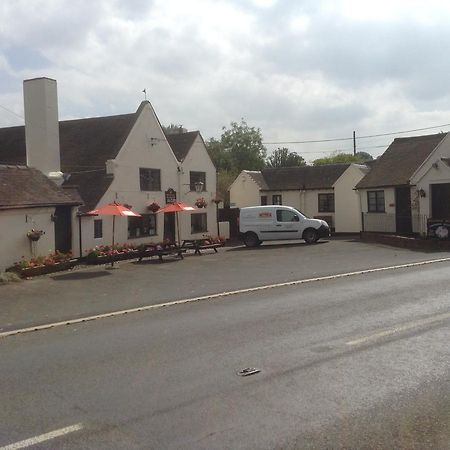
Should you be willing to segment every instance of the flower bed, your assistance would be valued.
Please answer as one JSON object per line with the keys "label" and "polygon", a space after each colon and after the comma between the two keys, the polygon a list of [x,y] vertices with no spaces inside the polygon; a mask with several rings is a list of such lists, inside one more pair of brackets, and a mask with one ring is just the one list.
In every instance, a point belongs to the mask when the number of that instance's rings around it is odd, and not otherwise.
{"label": "flower bed", "polygon": [[138,257],[138,251],[136,247],[130,244],[117,244],[113,246],[97,246],[91,249],[87,252],[86,260],[88,264],[101,264],[130,259]]}
{"label": "flower bed", "polygon": [[6,270],[9,272],[16,272],[20,277],[25,278],[57,272],[70,269],[76,264],[76,261],[72,259],[72,253],[62,253],[57,251],[46,256],[39,256],[28,259],[23,258],[11,267]]}

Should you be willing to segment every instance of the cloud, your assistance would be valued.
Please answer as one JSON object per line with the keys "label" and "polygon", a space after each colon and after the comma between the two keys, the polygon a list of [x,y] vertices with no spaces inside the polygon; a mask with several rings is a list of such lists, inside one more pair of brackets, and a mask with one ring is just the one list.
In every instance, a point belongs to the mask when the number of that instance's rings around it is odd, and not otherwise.
{"label": "cloud", "polygon": [[[146,88],[150,98],[163,123],[181,123],[187,127],[200,129],[205,137],[220,136],[222,126],[244,117],[250,125],[260,127],[267,140],[306,140],[348,135],[355,129],[360,134],[415,128],[448,122],[450,88],[447,74],[450,68],[444,53],[450,43],[450,32],[447,27],[450,9],[443,1],[374,2],[342,0],[303,1],[291,0],[195,0],[188,2],[177,0],[79,0],[75,2],[66,0],[17,0],[0,4],[0,104],[16,112],[22,111],[22,79],[37,76],[49,76],[58,79],[61,118],[133,112],[143,98],[142,89]],[[21,120],[0,108],[0,127]],[[323,151],[324,146],[311,146],[307,151]]]}

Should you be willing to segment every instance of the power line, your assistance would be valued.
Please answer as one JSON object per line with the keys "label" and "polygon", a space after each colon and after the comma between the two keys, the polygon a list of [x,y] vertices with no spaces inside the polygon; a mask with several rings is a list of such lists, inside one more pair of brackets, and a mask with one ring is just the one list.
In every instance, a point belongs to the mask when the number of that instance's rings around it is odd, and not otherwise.
{"label": "power line", "polygon": [[[379,137],[401,134],[409,133],[413,132],[422,131],[450,126],[450,123],[438,125],[408,130],[392,132],[375,134],[372,135],[356,136],[356,139],[363,139]],[[266,145],[273,144],[300,144],[323,143],[327,142],[348,141],[353,140],[353,137],[348,137],[346,138],[334,138],[319,140],[290,141],[268,142],[262,142]]]}
{"label": "power line", "polygon": [[25,120],[24,117],[23,117],[11,110],[5,107],[0,104],[0,108],[1,108],[17,117],[18,117],[23,120]]}

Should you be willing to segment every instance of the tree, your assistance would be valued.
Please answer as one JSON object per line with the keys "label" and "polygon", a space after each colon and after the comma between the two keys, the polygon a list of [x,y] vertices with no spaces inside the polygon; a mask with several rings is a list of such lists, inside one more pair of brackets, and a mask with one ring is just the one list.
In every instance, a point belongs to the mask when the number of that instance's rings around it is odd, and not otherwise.
{"label": "tree", "polygon": [[236,175],[243,170],[261,170],[265,165],[266,149],[262,143],[262,136],[260,128],[250,127],[243,118],[240,123],[235,122],[231,122],[230,128],[223,127],[223,131],[220,140],[215,139],[211,139],[206,143],[207,149],[218,171],[226,170]]}
{"label": "tree", "polygon": [[358,152],[355,154],[360,157],[362,162],[365,161],[373,161],[373,158],[369,153],[362,151]]}
{"label": "tree", "polygon": [[370,155],[364,152],[360,152],[355,155],[351,153],[336,153],[331,156],[321,158],[314,160],[312,164],[315,166],[321,165],[343,163],[362,163],[368,160],[367,157],[368,156],[373,159]]}
{"label": "tree", "polygon": [[295,152],[290,152],[288,148],[282,147],[284,148],[279,148],[273,152],[273,154],[268,157],[266,163],[267,166],[272,168],[283,167],[295,167],[302,166],[306,165],[304,158],[299,155]]}
{"label": "tree", "polygon": [[187,128],[186,130],[182,125],[172,124],[172,123],[168,126],[161,125],[164,132],[166,135],[173,134],[179,134],[187,132]]}

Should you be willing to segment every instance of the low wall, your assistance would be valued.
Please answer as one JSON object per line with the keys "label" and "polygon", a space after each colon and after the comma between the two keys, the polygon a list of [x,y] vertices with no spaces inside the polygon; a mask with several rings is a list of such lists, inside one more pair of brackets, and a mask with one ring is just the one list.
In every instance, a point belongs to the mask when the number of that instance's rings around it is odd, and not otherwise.
{"label": "low wall", "polygon": [[361,232],[360,235],[361,240],[365,242],[371,242],[403,248],[427,251],[450,251],[450,240],[427,239],[419,237],[407,237],[390,234],[386,234],[371,232]]}

